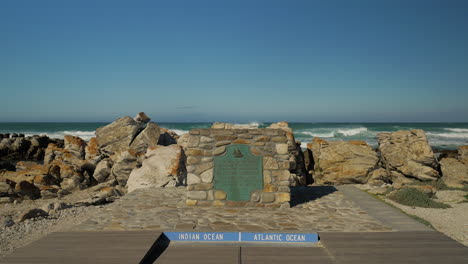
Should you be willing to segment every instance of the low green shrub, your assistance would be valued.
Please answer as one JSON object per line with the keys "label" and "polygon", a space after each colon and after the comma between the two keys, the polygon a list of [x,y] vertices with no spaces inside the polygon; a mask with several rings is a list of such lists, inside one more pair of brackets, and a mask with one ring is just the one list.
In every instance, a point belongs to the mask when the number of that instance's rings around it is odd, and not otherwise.
{"label": "low green shrub", "polygon": [[426,194],[418,189],[412,188],[404,188],[397,191],[389,196],[390,199],[400,204],[409,206],[429,208],[450,208],[451,206],[446,204],[434,201]]}

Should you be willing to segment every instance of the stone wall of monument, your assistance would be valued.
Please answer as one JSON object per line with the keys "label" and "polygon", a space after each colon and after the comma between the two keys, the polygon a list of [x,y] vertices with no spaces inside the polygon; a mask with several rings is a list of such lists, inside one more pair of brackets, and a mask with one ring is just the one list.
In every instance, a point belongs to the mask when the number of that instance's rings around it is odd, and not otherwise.
{"label": "stone wall of monument", "polygon": [[[290,186],[293,179],[290,170],[290,156],[288,150],[288,143],[287,132],[281,129],[260,128],[256,129],[215,129],[197,129],[190,131],[186,144],[185,153],[187,157],[187,206],[247,206],[270,207],[288,207],[290,199]],[[249,147],[241,147],[250,151],[249,155],[260,157],[262,170],[262,188],[254,190],[250,193],[250,200],[234,201],[229,198],[229,192],[215,188],[216,183],[215,160],[226,156],[226,150],[239,145]]]}

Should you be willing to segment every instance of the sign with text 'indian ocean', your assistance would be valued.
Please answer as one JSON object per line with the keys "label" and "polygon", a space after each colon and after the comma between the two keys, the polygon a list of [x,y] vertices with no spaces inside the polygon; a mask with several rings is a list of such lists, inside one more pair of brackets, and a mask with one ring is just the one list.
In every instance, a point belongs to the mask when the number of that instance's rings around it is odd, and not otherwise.
{"label": "sign with text 'indian ocean'", "polygon": [[170,241],[209,242],[259,242],[261,243],[266,242],[289,243],[318,243],[318,233],[275,233],[235,232],[164,232]]}

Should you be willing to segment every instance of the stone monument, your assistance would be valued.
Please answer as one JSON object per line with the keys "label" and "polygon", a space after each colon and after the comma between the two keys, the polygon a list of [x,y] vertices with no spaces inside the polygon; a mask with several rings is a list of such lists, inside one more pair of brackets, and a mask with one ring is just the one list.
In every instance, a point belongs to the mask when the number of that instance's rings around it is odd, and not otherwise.
{"label": "stone monument", "polygon": [[283,129],[264,128],[248,129],[212,129],[196,129],[189,132],[185,152],[187,159],[187,197],[186,204],[190,206],[237,206],[276,207],[289,207],[290,196],[291,174],[289,170],[291,168],[287,134]]}

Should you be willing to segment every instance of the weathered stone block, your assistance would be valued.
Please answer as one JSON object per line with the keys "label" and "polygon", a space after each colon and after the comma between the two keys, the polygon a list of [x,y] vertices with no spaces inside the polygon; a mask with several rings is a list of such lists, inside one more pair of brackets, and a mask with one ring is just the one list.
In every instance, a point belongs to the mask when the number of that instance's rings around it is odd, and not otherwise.
{"label": "weathered stone block", "polygon": [[188,199],[199,200],[206,200],[207,198],[207,192],[205,191],[188,191],[187,194]]}
{"label": "weathered stone block", "polygon": [[211,143],[215,141],[213,138],[205,136],[201,136],[200,138],[200,142],[203,143]]}
{"label": "weathered stone block", "polygon": [[251,201],[254,202],[259,202],[261,197],[261,195],[257,192],[252,192],[251,197]]}
{"label": "weathered stone block", "polygon": [[227,129],[212,129],[210,130],[213,135],[232,135],[235,133],[231,130]]}
{"label": "weathered stone block", "polygon": [[204,172],[200,175],[201,181],[205,183],[212,183],[213,181],[213,169],[210,169]]}
{"label": "weathered stone block", "polygon": [[288,192],[289,194],[290,190],[290,187],[288,186],[279,186],[278,189],[279,192]]}
{"label": "weathered stone block", "polygon": [[194,190],[197,191],[207,191],[213,189],[213,184],[209,183],[199,183],[194,185]]}
{"label": "weathered stone block", "polygon": [[188,173],[187,176],[187,185],[190,185],[197,184],[201,182],[201,180],[196,174],[192,173]]}
{"label": "weathered stone block", "polygon": [[275,201],[275,194],[273,193],[265,193],[265,192],[261,194],[261,202],[264,203],[271,203]]}
{"label": "weathered stone block", "polygon": [[276,196],[276,202],[281,203],[289,202],[290,200],[290,193],[277,193],[275,194]]}
{"label": "weathered stone block", "polygon": [[186,155],[189,156],[204,156],[205,152],[206,151],[202,149],[190,148],[186,150]]}
{"label": "weathered stone block", "polygon": [[264,157],[263,160],[263,168],[269,170],[275,170],[279,168],[278,163],[273,157]]}
{"label": "weathered stone block", "polygon": [[197,205],[198,200],[197,202],[197,200],[187,199],[186,201],[186,205],[189,206],[193,206]]}
{"label": "weathered stone block", "polygon": [[278,187],[271,184],[265,184],[263,191],[266,192],[276,192],[278,189]]}
{"label": "weathered stone block", "polygon": [[213,152],[214,157],[215,156],[220,155],[224,153],[225,153],[226,149],[226,147],[224,146],[219,146],[221,147],[217,147]]}
{"label": "weathered stone block", "polygon": [[278,143],[280,144],[276,144],[276,152],[281,155],[286,154],[288,154],[288,145],[284,143]]}
{"label": "weathered stone block", "polygon": [[190,165],[199,163],[201,160],[201,158],[199,157],[189,156],[188,158],[187,156],[186,163],[188,165]]}
{"label": "weathered stone block", "polygon": [[269,184],[272,183],[271,171],[267,170],[264,170],[263,172],[263,176],[264,182],[265,184]]}
{"label": "weathered stone block", "polygon": [[188,138],[187,147],[197,147],[200,143],[200,137],[198,136],[191,136]]}
{"label": "weathered stone block", "polygon": [[225,206],[225,201],[219,200],[214,200],[212,203],[213,206],[217,207],[221,207]]}
{"label": "weathered stone block", "polygon": [[223,146],[231,144],[231,141],[217,141],[215,144],[216,147]]}
{"label": "weathered stone block", "polygon": [[242,138],[240,138],[235,140],[231,143],[236,144],[250,144],[251,142],[250,140]]}
{"label": "weathered stone block", "polygon": [[200,130],[196,129],[194,129],[188,132],[190,133],[188,134],[193,135],[199,135],[200,134]]}
{"label": "weathered stone block", "polygon": [[233,140],[237,139],[237,136],[229,135],[215,135],[214,138],[217,142],[224,141],[229,141],[231,143]]}
{"label": "weathered stone block", "polygon": [[215,192],[214,190],[214,196],[215,200],[225,200],[227,196],[225,192],[220,190],[216,190]]}
{"label": "weathered stone block", "polygon": [[279,136],[275,136],[271,138],[271,141],[277,143],[285,143],[289,140],[285,137]]}
{"label": "weathered stone block", "polygon": [[277,181],[288,181],[290,177],[290,172],[287,170],[277,170],[279,171],[274,171],[272,172],[272,176],[275,177]]}
{"label": "weathered stone block", "polygon": [[204,172],[212,168],[213,168],[213,162],[207,162],[205,163],[201,163],[196,166],[194,171],[196,175],[197,174],[200,175]]}

